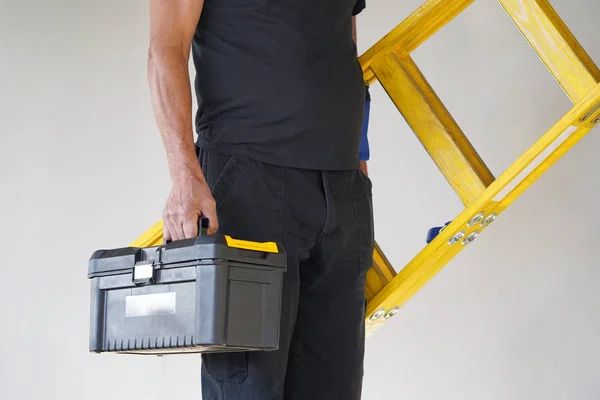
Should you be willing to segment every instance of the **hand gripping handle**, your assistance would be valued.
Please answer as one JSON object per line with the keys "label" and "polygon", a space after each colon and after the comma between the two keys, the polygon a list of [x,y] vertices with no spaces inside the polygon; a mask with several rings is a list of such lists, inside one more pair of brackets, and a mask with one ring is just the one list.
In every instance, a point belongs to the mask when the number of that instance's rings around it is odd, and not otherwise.
{"label": "hand gripping handle", "polygon": [[[200,217],[198,220],[198,236],[200,236],[207,235],[209,226],[209,219],[205,217]],[[162,240],[165,245],[170,243],[172,241]]]}

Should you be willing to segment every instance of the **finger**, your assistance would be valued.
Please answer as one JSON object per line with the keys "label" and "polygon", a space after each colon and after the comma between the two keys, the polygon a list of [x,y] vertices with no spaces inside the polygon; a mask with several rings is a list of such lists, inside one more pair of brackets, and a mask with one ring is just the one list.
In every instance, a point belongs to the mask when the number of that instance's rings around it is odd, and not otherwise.
{"label": "finger", "polygon": [[166,221],[163,218],[163,240],[165,244],[170,242],[172,241],[172,237],[169,231],[169,229]]}
{"label": "finger", "polygon": [[177,215],[170,212],[165,211],[163,214],[163,220],[172,241],[180,240],[182,238],[177,228],[179,224],[177,220],[178,219]]}
{"label": "finger", "polygon": [[175,235],[176,239],[174,240],[180,240],[185,239],[184,231],[183,226],[183,221],[184,220],[180,219],[176,221],[175,221],[172,226],[175,231]]}
{"label": "finger", "polygon": [[173,220],[169,218],[165,218],[164,220],[164,224],[168,233],[169,240],[172,241],[178,240],[177,233],[176,229],[174,227]]}
{"label": "finger", "polygon": [[198,225],[199,217],[196,213],[196,215],[187,219],[186,220],[183,225],[183,231],[186,238],[192,238],[198,236]]}

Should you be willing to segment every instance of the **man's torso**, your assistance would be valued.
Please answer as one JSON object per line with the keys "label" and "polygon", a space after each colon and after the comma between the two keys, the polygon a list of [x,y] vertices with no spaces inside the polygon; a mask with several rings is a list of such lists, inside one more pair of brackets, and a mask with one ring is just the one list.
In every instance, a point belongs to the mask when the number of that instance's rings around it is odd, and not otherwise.
{"label": "man's torso", "polygon": [[324,169],[348,169],[358,166],[358,154],[364,110],[365,88],[351,32],[351,17],[356,0],[206,0],[192,45],[193,57],[197,72],[195,87],[199,108],[195,121],[200,146],[225,153],[243,155],[265,162],[294,167]]}

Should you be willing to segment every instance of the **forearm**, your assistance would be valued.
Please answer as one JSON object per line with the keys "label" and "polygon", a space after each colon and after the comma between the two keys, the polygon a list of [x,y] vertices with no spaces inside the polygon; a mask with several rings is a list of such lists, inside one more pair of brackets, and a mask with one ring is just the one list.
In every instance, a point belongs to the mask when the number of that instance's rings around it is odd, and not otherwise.
{"label": "forearm", "polygon": [[192,174],[196,176],[202,175],[194,147],[192,120],[192,100],[191,87],[188,69],[188,61],[178,48],[164,48],[162,49],[150,49],[148,59],[148,79],[153,110],[166,152],[171,179],[176,180],[183,175]]}

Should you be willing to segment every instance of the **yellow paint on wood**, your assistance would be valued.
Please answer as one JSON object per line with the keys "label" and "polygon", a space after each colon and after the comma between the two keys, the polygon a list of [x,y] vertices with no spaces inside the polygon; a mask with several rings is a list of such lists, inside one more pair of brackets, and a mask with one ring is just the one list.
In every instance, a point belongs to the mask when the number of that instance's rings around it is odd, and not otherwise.
{"label": "yellow paint on wood", "polygon": [[[367,312],[367,331],[372,332],[386,321],[381,318],[371,321],[371,316],[378,310],[386,311],[404,304],[465,247],[461,242],[451,245],[447,243],[457,232],[464,231],[465,237],[476,231],[482,233],[487,228],[478,224],[470,227],[466,224],[481,211],[487,216],[494,212],[498,216],[543,173],[547,171],[552,165],[594,127],[600,123],[600,111],[597,107],[600,103],[600,85],[596,85],[593,89],[532,146],[527,150],[492,183],[480,197],[467,207],[445,229],[399,272],[395,278],[369,302]],[[502,195],[503,188],[511,185],[514,187],[506,195]],[[583,122],[582,117],[589,114],[590,110],[596,110]],[[521,174],[529,168],[531,172]]]}
{"label": "yellow paint on wood", "polygon": [[366,293],[366,299],[371,300],[378,293],[396,276],[396,272],[391,264],[377,243],[376,242],[373,257],[373,267],[367,272]]}
{"label": "yellow paint on wood", "polygon": [[365,82],[372,83],[376,79],[370,68],[371,63],[380,53],[389,51],[394,48],[400,52],[411,52],[439,30],[471,4],[475,0],[428,0],[397,26],[362,55],[359,58],[363,71]]}
{"label": "yellow paint on wood", "polygon": [[372,69],[383,87],[433,160],[465,205],[469,204],[479,197],[488,186],[494,181],[494,177],[422,74],[412,59],[408,54],[401,55],[392,50],[381,54],[371,64]]}
{"label": "yellow paint on wood", "polygon": [[518,185],[501,198],[501,204],[503,208],[507,207],[530,186],[538,179],[559,159],[571,148],[585,136],[591,129],[590,125],[565,131],[565,137],[559,139],[561,143],[557,146],[552,148],[549,154],[542,154],[543,158],[546,162],[535,163],[525,177],[520,180]]}
{"label": "yellow paint on wood", "polygon": [[161,244],[163,240],[163,224],[161,219],[150,228],[143,233],[143,234],[130,244],[131,247],[135,247],[142,248],[147,247],[156,246]]}
{"label": "yellow paint on wood", "polygon": [[600,80],[600,70],[586,52],[551,5],[548,0],[497,0],[544,64],[574,104],[582,99]]}

